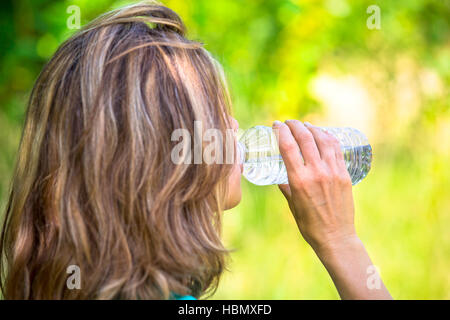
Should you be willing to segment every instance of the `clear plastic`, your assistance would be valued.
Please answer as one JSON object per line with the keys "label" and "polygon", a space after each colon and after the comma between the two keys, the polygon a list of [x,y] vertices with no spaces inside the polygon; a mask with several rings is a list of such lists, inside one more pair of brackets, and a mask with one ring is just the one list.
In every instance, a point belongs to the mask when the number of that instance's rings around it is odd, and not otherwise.
{"label": "clear plastic", "polygon": [[[252,183],[257,185],[288,184],[288,179],[286,169],[279,151],[277,139],[271,127],[263,126],[255,126],[245,131],[239,139],[238,146],[243,166],[243,174],[246,179]],[[339,140],[346,164],[349,173],[352,181],[352,185],[359,183],[370,172],[372,157],[372,149],[365,135],[356,129],[347,127],[337,128],[322,127],[322,129],[330,133]]]}

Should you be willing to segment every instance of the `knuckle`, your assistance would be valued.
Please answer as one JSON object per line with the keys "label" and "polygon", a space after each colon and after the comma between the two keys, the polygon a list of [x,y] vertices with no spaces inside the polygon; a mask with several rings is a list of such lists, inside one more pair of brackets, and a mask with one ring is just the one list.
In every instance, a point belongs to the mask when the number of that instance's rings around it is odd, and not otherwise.
{"label": "knuckle", "polygon": [[291,178],[289,181],[290,186],[293,190],[298,192],[298,191],[303,189],[304,187],[303,181],[301,179],[297,178]]}
{"label": "knuckle", "polygon": [[327,139],[331,145],[339,145],[339,141],[333,136],[329,134],[327,134]]}
{"label": "knuckle", "polygon": [[333,147],[333,141],[330,135],[327,133],[320,130],[317,130],[314,136],[314,138],[318,144],[319,144],[324,147],[330,148]]}
{"label": "knuckle", "polygon": [[352,185],[352,182],[349,174],[345,169],[345,172],[339,173],[337,177],[337,181],[343,186],[347,186]]}
{"label": "knuckle", "polygon": [[314,138],[312,134],[309,130],[305,129],[306,130],[301,130],[299,133],[299,137],[303,139],[309,140],[313,140]]}
{"label": "knuckle", "polygon": [[336,137],[331,134],[327,132],[326,135],[328,140],[330,144],[334,146],[338,146],[338,147],[340,146],[340,142],[339,141]]}
{"label": "knuckle", "polygon": [[298,147],[295,142],[287,142],[281,145],[280,144],[280,149],[281,149],[286,153],[288,153],[297,152],[295,151],[299,148]]}
{"label": "knuckle", "polygon": [[298,192],[302,191],[306,188],[305,181],[305,180],[300,178],[298,175],[294,174],[294,176],[289,177],[289,184],[291,188],[294,192]]}
{"label": "knuckle", "polygon": [[333,170],[330,175],[331,176],[331,180],[335,181],[339,181],[340,179],[340,174],[337,170]]}
{"label": "knuckle", "polygon": [[334,145],[338,147],[340,147],[340,143],[338,139],[336,137],[332,136],[330,136],[330,138],[333,144]]}
{"label": "knuckle", "polygon": [[331,134],[327,132],[326,134],[327,138],[330,142],[331,143],[334,145],[337,145],[335,144],[339,145],[339,141],[336,137]]}
{"label": "knuckle", "polygon": [[324,142],[326,137],[325,134],[320,131],[320,129],[312,128],[312,131],[309,132],[309,134],[315,141],[320,142]]}
{"label": "knuckle", "polygon": [[290,174],[289,180],[290,179],[296,181],[296,182],[301,180],[301,174],[300,167],[294,165],[290,170],[288,174]]}
{"label": "knuckle", "polygon": [[[314,153],[315,149],[317,148],[315,143],[314,140],[310,140],[304,139],[304,140],[301,146],[302,146],[302,152],[307,153]],[[317,160],[319,160],[318,158]],[[315,162],[317,162],[316,160]]]}
{"label": "knuckle", "polygon": [[340,145],[339,140],[334,136],[328,132],[324,131],[323,134],[323,140],[328,144],[331,146],[336,146]]}
{"label": "knuckle", "polygon": [[323,137],[318,138],[319,142],[321,142],[321,144],[329,148],[333,147],[333,143],[331,139],[327,136],[323,136]]}
{"label": "knuckle", "polygon": [[302,146],[303,145],[308,145],[314,143],[314,139],[313,138],[310,134],[302,132],[296,132],[294,135],[296,140],[300,142]]}
{"label": "knuckle", "polygon": [[324,169],[320,167],[318,167],[315,169],[315,173],[313,177],[313,181],[320,184],[327,183],[329,182],[331,177],[329,173]]}

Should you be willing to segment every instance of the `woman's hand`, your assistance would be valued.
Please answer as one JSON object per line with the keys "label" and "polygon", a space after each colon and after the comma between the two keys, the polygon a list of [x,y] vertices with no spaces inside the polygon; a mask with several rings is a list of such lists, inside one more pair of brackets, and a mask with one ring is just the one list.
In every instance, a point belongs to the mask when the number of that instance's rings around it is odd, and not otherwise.
{"label": "woman's hand", "polygon": [[354,224],[354,206],[351,179],[347,170],[339,143],[336,138],[317,127],[307,124],[307,126],[296,120],[287,120],[286,124],[276,121],[273,126],[274,131],[279,139],[279,148],[287,170],[289,185],[279,185],[280,189],[286,198],[300,231],[304,238],[312,247],[328,271],[342,299],[392,299],[383,283],[377,271],[374,275],[372,270],[378,270],[373,265],[362,243],[356,234]]}
{"label": "woman's hand", "polygon": [[354,226],[354,208],[351,179],[347,170],[338,140],[330,134],[323,131],[319,128],[309,125],[307,127],[297,120],[289,120],[284,124],[280,122],[274,124],[274,128],[278,133],[280,151],[287,169],[289,184],[279,186],[286,198],[303,237],[317,253],[325,250],[337,243],[348,241],[357,237]]}

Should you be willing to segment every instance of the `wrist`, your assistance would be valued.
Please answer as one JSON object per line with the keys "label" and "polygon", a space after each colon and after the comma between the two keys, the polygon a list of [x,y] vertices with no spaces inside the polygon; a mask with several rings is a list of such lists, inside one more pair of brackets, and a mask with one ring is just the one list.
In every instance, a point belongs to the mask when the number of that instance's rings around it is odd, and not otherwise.
{"label": "wrist", "polygon": [[314,250],[318,257],[324,262],[332,262],[343,257],[348,257],[352,255],[358,254],[361,250],[365,251],[364,245],[360,239],[356,234],[346,236],[342,237],[322,243],[314,248]]}

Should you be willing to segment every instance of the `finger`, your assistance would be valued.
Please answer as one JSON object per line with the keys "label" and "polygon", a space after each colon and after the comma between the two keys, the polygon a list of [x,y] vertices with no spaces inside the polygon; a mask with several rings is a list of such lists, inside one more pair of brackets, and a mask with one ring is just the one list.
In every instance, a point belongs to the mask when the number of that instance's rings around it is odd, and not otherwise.
{"label": "finger", "polygon": [[338,167],[343,170],[347,170],[347,166],[345,162],[344,155],[342,150],[341,145],[338,139],[330,134],[331,133],[326,133],[329,134],[332,138],[333,144],[335,152],[335,156]]}
{"label": "finger", "polygon": [[291,198],[292,193],[291,192],[289,184],[282,184],[278,185],[279,188],[282,193],[288,201],[289,202]]}
{"label": "finger", "polygon": [[287,120],[286,123],[292,133],[300,148],[301,154],[304,160],[306,165],[310,164],[314,164],[320,161],[320,154],[313,136],[311,132],[303,125],[303,123],[297,120]]}
{"label": "finger", "polygon": [[276,136],[278,143],[280,152],[288,174],[288,179],[291,180],[292,174],[300,171],[304,166],[299,147],[296,141],[287,125],[279,121],[275,121],[273,125],[273,131]]}
{"label": "finger", "polygon": [[336,154],[335,149],[334,142],[331,135],[325,132],[320,128],[312,125],[306,122],[305,121],[305,126],[310,130],[313,135],[315,141],[320,154],[321,159],[328,163],[330,165],[336,165]]}

